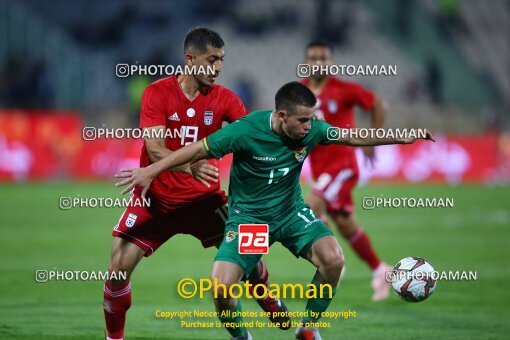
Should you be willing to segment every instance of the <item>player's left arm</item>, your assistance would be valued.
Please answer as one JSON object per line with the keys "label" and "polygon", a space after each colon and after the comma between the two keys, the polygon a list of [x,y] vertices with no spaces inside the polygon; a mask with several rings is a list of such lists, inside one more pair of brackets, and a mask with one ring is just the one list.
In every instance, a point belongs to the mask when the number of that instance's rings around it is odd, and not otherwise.
{"label": "player's left arm", "polygon": [[153,163],[147,167],[143,168],[121,169],[119,174],[114,175],[117,178],[126,178],[120,182],[116,183],[116,187],[121,186],[130,185],[122,191],[122,195],[126,193],[136,186],[142,186],[142,197],[145,198],[145,194],[148,190],[153,179],[158,175],[163,172],[183,165],[210,157],[206,150],[202,140],[188,145],[177,150],[159,161]]}

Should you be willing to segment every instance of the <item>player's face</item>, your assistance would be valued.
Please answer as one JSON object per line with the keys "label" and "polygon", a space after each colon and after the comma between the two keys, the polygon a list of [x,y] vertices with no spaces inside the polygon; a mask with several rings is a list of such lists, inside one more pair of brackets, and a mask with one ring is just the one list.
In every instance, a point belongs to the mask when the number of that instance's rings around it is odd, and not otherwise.
{"label": "player's face", "polygon": [[192,58],[186,58],[189,60],[191,59],[191,65],[196,65],[197,70],[208,70],[208,68],[214,67],[214,73],[210,74],[205,74],[198,72],[194,77],[198,84],[203,87],[210,87],[214,82],[220,73],[222,69],[222,64],[225,53],[223,48],[217,48],[208,46],[206,52],[198,55],[192,55]]}
{"label": "player's face", "polygon": [[[320,46],[315,46],[308,49],[305,62],[310,65],[332,65],[333,61],[331,51],[328,47]],[[322,74],[318,71],[316,72],[312,72],[311,77],[319,80],[327,77],[327,74]]]}
{"label": "player's face", "polygon": [[282,128],[286,135],[292,139],[300,139],[305,137],[309,132],[311,128],[311,121],[313,118],[314,108],[300,105],[296,105],[292,113],[290,115],[287,111],[282,111],[285,113],[282,117],[283,121]]}

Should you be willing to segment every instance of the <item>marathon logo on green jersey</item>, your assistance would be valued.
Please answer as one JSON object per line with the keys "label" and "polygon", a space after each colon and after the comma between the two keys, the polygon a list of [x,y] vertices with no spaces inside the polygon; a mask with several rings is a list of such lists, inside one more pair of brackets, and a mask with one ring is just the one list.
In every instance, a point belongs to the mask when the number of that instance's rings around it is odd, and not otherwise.
{"label": "marathon logo on green jersey", "polygon": [[306,146],[304,147],[303,147],[294,151],[294,153],[295,157],[298,162],[302,162],[305,160],[307,153],[306,154],[307,146]]}
{"label": "marathon logo on green jersey", "polygon": [[277,160],[276,157],[262,156],[257,156],[253,155],[253,159],[260,161],[276,162],[275,161]]}

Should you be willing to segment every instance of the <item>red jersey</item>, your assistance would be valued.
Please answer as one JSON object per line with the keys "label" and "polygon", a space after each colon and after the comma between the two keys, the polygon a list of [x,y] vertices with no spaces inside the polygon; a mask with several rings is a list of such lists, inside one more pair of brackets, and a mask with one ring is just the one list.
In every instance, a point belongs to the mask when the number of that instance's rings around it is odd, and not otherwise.
{"label": "red jersey", "polygon": [[[205,93],[200,93],[192,102],[186,97],[177,81],[177,76],[172,76],[157,81],[149,85],[145,90],[142,96],[142,105],[140,121],[140,128],[166,126],[166,148],[174,151],[186,145],[197,141],[220,129],[224,121],[232,122],[246,115],[247,110],[241,101],[233,92],[219,85],[214,85]],[[154,205],[165,210],[170,210],[179,206],[207,196],[220,189],[220,183],[211,183],[210,189],[188,174],[172,171],[167,171],[162,173],[153,180],[149,192],[150,197],[158,202],[151,201],[151,206]],[[152,163],[147,150],[144,144],[141,151],[140,166],[145,167]],[[212,165],[219,167],[219,159],[207,160]]]}
{"label": "red jersey", "polygon": [[[326,83],[321,92],[317,96],[316,115],[323,116],[326,122],[334,126],[342,128],[355,128],[354,113],[354,108],[357,104],[365,110],[370,110],[374,107],[375,99],[375,95],[363,87],[355,83],[343,81],[335,77],[328,77]],[[310,161],[313,176],[315,177],[327,169],[336,166],[356,166],[355,147],[340,145],[317,145],[310,155]],[[309,86],[308,80],[304,80],[304,84]]]}

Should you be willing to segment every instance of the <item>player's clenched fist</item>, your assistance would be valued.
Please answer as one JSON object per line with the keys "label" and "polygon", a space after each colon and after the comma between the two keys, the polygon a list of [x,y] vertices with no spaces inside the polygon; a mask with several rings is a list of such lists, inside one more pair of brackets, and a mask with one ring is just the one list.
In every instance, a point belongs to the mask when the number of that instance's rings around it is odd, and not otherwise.
{"label": "player's clenched fist", "polygon": [[121,169],[119,174],[115,174],[115,178],[127,178],[115,184],[116,187],[123,186],[130,185],[122,191],[122,194],[125,194],[130,191],[136,186],[142,187],[142,191],[141,196],[145,199],[145,195],[149,188],[154,177],[149,172],[148,168],[133,168],[131,169]]}

